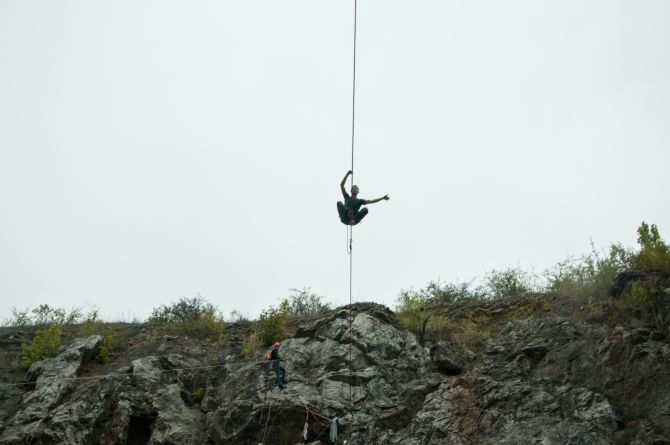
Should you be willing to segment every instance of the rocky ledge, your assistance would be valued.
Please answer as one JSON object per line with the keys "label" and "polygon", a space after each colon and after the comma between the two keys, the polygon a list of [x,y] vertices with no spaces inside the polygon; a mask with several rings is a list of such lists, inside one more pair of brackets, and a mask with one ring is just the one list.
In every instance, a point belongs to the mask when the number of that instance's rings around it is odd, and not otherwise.
{"label": "rocky ledge", "polygon": [[[25,377],[35,385],[25,392],[17,413],[1,429],[0,444],[330,444],[460,444],[670,444],[670,347],[663,332],[645,328],[626,329],[571,322],[554,315],[525,318],[506,324],[498,336],[490,339],[481,357],[465,357],[460,346],[446,341],[423,348],[412,334],[401,328],[393,312],[380,305],[363,303],[344,307],[298,329],[295,336],[281,342],[289,382],[282,391],[274,385],[274,374],[265,361],[251,362],[240,359],[238,350],[228,351],[225,360],[204,353],[198,344],[177,353],[161,347],[102,376],[87,372],[86,366],[103,340],[99,335],[74,341],[55,358],[34,364]],[[195,387],[205,388],[202,397],[193,397]]]}

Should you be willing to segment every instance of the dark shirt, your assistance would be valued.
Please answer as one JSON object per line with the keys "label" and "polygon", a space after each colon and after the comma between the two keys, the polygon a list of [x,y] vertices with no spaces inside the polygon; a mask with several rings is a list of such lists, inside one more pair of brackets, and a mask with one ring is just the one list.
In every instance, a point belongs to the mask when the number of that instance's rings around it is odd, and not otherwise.
{"label": "dark shirt", "polygon": [[344,205],[347,211],[352,211],[354,215],[357,214],[361,206],[365,205],[365,201],[362,199],[351,197],[348,193],[344,192]]}
{"label": "dark shirt", "polygon": [[273,348],[271,352],[271,360],[275,361],[276,360],[281,360],[281,358],[279,354],[279,348]]}

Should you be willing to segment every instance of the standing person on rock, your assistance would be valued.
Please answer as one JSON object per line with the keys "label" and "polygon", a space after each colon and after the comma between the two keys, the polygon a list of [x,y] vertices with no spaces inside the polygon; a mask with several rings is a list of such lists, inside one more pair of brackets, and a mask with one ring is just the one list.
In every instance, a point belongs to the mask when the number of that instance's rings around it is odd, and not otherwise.
{"label": "standing person on rock", "polygon": [[347,172],[340,185],[342,194],[344,198],[344,202],[338,202],[337,206],[339,217],[342,223],[348,225],[356,225],[369,213],[367,208],[360,208],[364,205],[376,203],[382,200],[388,200],[390,199],[388,195],[372,200],[366,200],[358,198],[359,189],[357,185],[352,185],[351,190],[351,196],[345,191],[345,183],[348,177],[354,173],[351,170]]}
{"label": "standing person on rock", "polygon": [[286,373],[285,369],[281,364],[282,359],[279,353],[279,348],[282,346],[278,340],[274,345],[270,353],[271,369],[274,369],[276,374],[276,382],[280,389],[283,389],[284,385],[287,383],[286,378]]}

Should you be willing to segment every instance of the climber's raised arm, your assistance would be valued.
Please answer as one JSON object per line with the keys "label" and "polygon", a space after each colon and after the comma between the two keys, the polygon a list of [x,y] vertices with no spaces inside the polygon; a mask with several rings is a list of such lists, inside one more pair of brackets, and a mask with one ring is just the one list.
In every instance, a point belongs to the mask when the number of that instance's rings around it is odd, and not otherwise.
{"label": "climber's raised arm", "polygon": [[349,176],[353,174],[354,173],[350,170],[349,170],[342,180],[340,185],[343,196],[346,196],[345,183]]}

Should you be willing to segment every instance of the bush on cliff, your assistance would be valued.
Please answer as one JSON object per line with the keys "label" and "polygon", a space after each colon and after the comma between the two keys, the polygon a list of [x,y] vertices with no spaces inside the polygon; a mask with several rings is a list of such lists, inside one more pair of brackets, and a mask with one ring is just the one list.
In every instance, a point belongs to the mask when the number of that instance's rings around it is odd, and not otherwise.
{"label": "bush on cliff", "polygon": [[641,249],[631,258],[631,265],[633,269],[646,270],[657,270],[670,275],[670,246],[663,241],[655,224],[649,225],[643,221],[638,230],[638,243]]}
{"label": "bush on cliff", "polygon": [[52,325],[47,328],[38,330],[34,337],[31,345],[23,345],[21,349],[25,359],[21,364],[23,367],[27,368],[35,362],[51,357],[56,356],[61,343],[62,327],[59,325]]}
{"label": "bush on cliff", "polygon": [[282,301],[280,308],[285,311],[288,317],[303,318],[307,318],[320,316],[325,312],[330,309],[330,305],[326,302],[324,297],[312,292],[310,288],[303,288],[301,289],[290,289],[290,295]]}
{"label": "bush on cliff", "polygon": [[219,312],[217,307],[208,302],[200,296],[190,298],[182,298],[178,302],[167,305],[162,305],[153,309],[152,314],[149,318],[149,322],[165,325],[171,331],[184,335],[190,335],[198,337],[214,337],[221,340],[224,330],[224,322],[223,317]]}
{"label": "bush on cliff", "polygon": [[3,324],[6,326],[45,326],[60,325],[60,326],[77,324],[82,319],[83,314],[80,308],[73,308],[69,310],[53,307],[47,304],[43,304],[31,310],[27,309],[22,311],[15,308],[11,308],[11,317]]}
{"label": "bush on cliff", "polygon": [[285,307],[273,308],[275,307],[271,307],[263,311],[262,311],[256,324],[255,337],[261,347],[266,347],[271,345],[276,341],[283,339],[286,334],[286,328],[287,312]]}
{"label": "bush on cliff", "polygon": [[580,300],[599,299],[609,296],[616,276],[630,267],[631,251],[626,249],[619,244],[614,244],[609,247],[609,252],[605,254],[597,251],[593,246],[590,253],[576,259],[570,258],[559,263],[551,269],[547,270],[545,274],[547,281],[544,292],[560,297],[575,298]]}
{"label": "bush on cliff", "polygon": [[430,308],[430,298],[425,294],[423,290],[417,291],[410,290],[408,291],[402,291],[397,301],[396,311],[402,325],[417,336],[419,343],[424,345],[426,332],[429,324],[434,315]]}

